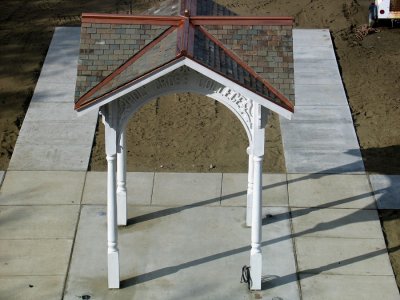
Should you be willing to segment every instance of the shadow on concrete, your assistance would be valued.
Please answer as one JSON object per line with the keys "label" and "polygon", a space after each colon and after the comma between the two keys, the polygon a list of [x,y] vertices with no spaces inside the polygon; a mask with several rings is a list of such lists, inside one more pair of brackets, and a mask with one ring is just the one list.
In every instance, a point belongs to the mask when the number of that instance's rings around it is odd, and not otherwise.
{"label": "shadow on concrete", "polygon": [[[230,256],[249,251],[251,246],[245,246],[238,248],[229,250],[187,262],[174,266],[164,268],[136,276],[122,281],[121,286],[122,288],[131,286],[142,283],[175,273],[181,270],[199,265]],[[262,242],[261,246],[263,247],[308,234],[328,230],[353,223],[355,218],[359,222],[375,221],[377,219],[370,215],[362,215],[357,218],[353,217],[359,213],[359,210],[352,214],[330,222],[321,223],[310,229],[300,232],[282,236],[277,238]],[[300,274],[309,274],[306,276],[312,276],[316,274],[349,264],[353,263],[386,253],[387,249],[382,249],[370,253],[335,263],[319,268],[302,271]],[[263,221],[263,226],[284,220],[288,220],[308,213],[317,208],[305,208],[292,213],[287,212],[273,215],[269,214]],[[297,280],[297,274],[295,273],[281,277],[273,276],[268,276],[264,278],[262,290],[286,284]],[[369,193],[345,199],[336,201],[335,202],[341,203],[358,199],[370,194]],[[397,251],[400,246],[387,250],[390,252]],[[182,210],[183,207],[171,209],[166,211],[171,212],[174,210]],[[165,210],[153,214],[163,213]]]}
{"label": "shadow on concrete", "polygon": [[[368,259],[377,256],[395,252],[399,250],[400,246],[387,249],[382,249],[341,261],[329,264],[318,268],[301,271],[300,273],[289,274],[281,277],[275,276],[267,276],[263,278],[262,290],[283,285],[298,280],[298,275],[305,277],[309,277],[340,267]],[[164,268],[136,276],[122,281],[121,286],[122,288],[131,286],[175,273],[183,269],[195,266],[251,250],[249,246],[226,251],[180,264],[175,266]],[[363,222],[374,221],[377,219],[371,214],[359,214],[364,209],[376,209],[375,205],[374,207],[364,207],[347,216],[328,222],[320,223],[309,229],[270,240],[262,242],[263,247],[289,239],[300,237],[304,235],[333,229],[356,222]],[[353,196],[310,208],[300,208],[293,212],[268,215],[263,219],[263,226],[287,219],[291,219],[299,217],[320,209],[334,207],[341,204],[345,204],[371,196],[372,192],[367,192],[362,194]],[[194,204],[178,207],[165,209],[155,212],[133,218],[128,221],[128,225],[130,225],[177,213],[187,209],[207,205],[221,201],[229,201],[230,198],[247,195],[247,191],[235,193],[199,202]],[[269,185],[263,186],[263,190],[267,190],[271,188],[313,178],[315,179],[334,174],[343,174],[342,169],[350,169],[359,165],[355,163],[343,167],[333,168],[317,174],[308,174],[299,178]],[[374,192],[385,192],[385,189]]]}
{"label": "shadow on concrete", "polygon": [[[341,267],[379,256],[379,255],[383,255],[397,251],[400,249],[400,246],[387,249],[381,249],[347,259],[329,264],[316,268],[304,270],[299,272],[298,274],[301,275],[302,279],[312,277],[319,274],[332,270],[338,267]],[[289,283],[293,278],[297,274],[289,274],[281,277],[271,278],[265,278],[262,283],[262,290],[281,285]]]}

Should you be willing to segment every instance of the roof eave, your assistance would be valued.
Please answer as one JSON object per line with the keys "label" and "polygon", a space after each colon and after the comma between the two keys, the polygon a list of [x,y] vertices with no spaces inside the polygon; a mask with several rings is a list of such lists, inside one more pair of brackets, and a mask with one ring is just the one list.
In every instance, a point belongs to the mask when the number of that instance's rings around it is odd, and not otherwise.
{"label": "roof eave", "polygon": [[185,65],[202,74],[226,86],[230,87],[234,90],[240,93],[246,97],[273,111],[278,114],[285,118],[290,120],[294,112],[294,106],[283,106],[279,105],[264,97],[235,82],[223,75],[216,72],[194,60],[188,57],[185,61]]}
{"label": "roof eave", "polygon": [[165,65],[153,70],[142,76],[100,97],[94,99],[90,102],[80,107],[75,107],[79,115],[84,114],[98,108],[119,98],[165,75],[185,65],[190,68],[218,82],[223,85],[227,86],[240,93],[246,97],[275,112],[285,118],[290,120],[293,113],[293,107],[283,107],[252,91],[246,88],[226,77],[212,70],[190,58],[185,56],[176,59]]}
{"label": "roof eave", "polygon": [[153,70],[141,76],[110,92],[106,94],[96,98],[80,106],[76,104],[80,102],[75,103],[75,110],[77,111],[78,115],[85,114],[88,112],[98,108],[123,96],[171,72],[175,70],[184,65],[185,57],[178,57],[168,63]]}

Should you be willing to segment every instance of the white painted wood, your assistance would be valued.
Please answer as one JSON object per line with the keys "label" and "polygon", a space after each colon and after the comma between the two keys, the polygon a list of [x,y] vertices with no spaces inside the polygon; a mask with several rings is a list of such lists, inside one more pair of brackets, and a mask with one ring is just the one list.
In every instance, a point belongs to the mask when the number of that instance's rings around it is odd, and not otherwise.
{"label": "white painted wood", "polygon": [[251,155],[253,159],[253,192],[252,207],[251,240],[250,267],[250,272],[252,280],[250,290],[261,290],[262,264],[262,259],[261,246],[262,236],[261,231],[262,227],[262,166],[264,151],[265,129],[267,121],[267,115],[265,109],[259,104],[253,105],[253,125],[252,129],[253,143],[251,149]]}
{"label": "white painted wood", "polygon": [[251,227],[252,223],[252,210],[253,192],[254,174],[253,161],[253,157],[251,153],[251,147],[250,145],[247,149],[248,159],[248,179],[247,194],[247,198],[246,219],[246,225],[250,227]]}
{"label": "white painted wood", "polygon": [[120,278],[118,244],[117,219],[116,178],[117,138],[117,134],[115,126],[117,118],[116,113],[116,107],[115,102],[102,109],[103,120],[105,127],[107,170],[107,228],[108,250],[108,284],[109,288],[119,288]]}
{"label": "white painted wood", "polygon": [[267,116],[264,109],[263,108],[260,104],[257,104],[253,106],[252,123],[253,124],[252,131],[252,145],[251,149],[253,157],[254,156],[263,156],[264,152],[265,128],[267,120]]}
{"label": "white painted wood", "polygon": [[251,290],[261,290],[262,259],[261,250],[262,164],[264,152],[265,127],[267,120],[267,109],[274,111],[286,118],[290,118],[292,113],[261,97],[241,86],[189,59],[184,59],[167,66],[156,74],[146,77],[139,83],[133,84],[111,94],[91,108],[83,109],[88,111],[100,105],[108,104],[102,107],[102,114],[106,129],[106,149],[108,165],[108,195],[107,199],[108,219],[108,270],[109,288],[119,288],[119,269],[117,235],[117,225],[126,225],[127,218],[126,205],[126,170],[125,137],[122,130],[134,113],[151,100],[162,95],[177,92],[193,92],[202,94],[221,102],[236,115],[243,125],[249,138],[249,166],[247,200],[246,224],[252,227],[251,239],[250,270],[252,279]]}
{"label": "white painted wood", "polygon": [[251,284],[251,290],[261,290],[262,264],[261,242],[262,240],[261,228],[262,222],[261,223],[262,215],[261,198],[262,188],[262,166],[263,156],[253,156],[254,170],[254,182],[253,193],[252,216],[251,241],[250,266],[250,272],[252,281]]}
{"label": "white painted wood", "polygon": [[116,155],[114,154],[112,155],[107,155],[108,170],[107,183],[108,188],[107,195],[107,226],[108,248],[108,282],[109,288],[119,288],[119,269],[118,248],[117,225],[117,218],[116,195],[116,189],[115,167]]}
{"label": "white painted wood", "polygon": [[125,226],[127,223],[127,199],[126,176],[126,152],[125,131],[121,129],[119,136],[119,145],[117,155],[117,224],[120,226]]}
{"label": "white painted wood", "polygon": [[201,94],[207,96],[220,102],[235,114],[241,122],[247,133],[249,140],[251,140],[252,112],[253,101],[230,88],[222,85],[214,80],[207,77],[185,66],[176,70],[155,80],[147,85],[140,88],[122,97],[118,101],[119,105],[120,123],[121,128],[125,127],[127,123],[134,113],[150,101],[158,97],[168,94],[180,92],[191,92]]}

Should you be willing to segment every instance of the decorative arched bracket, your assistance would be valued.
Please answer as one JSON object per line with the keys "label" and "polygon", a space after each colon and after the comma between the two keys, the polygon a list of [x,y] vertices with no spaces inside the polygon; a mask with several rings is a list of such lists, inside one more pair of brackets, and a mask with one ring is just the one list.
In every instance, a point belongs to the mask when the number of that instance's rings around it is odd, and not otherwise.
{"label": "decorative arched bracket", "polygon": [[254,104],[252,100],[247,98],[240,93],[209,78],[191,69],[186,66],[182,66],[174,71],[155,80],[123,96],[117,100],[119,115],[119,128],[124,128],[132,115],[144,105],[154,99],[163,95],[179,92],[191,92],[201,94],[209,97],[218,101],[232,111],[241,122],[248,136],[250,144],[252,140],[251,131],[253,127],[253,108]]}

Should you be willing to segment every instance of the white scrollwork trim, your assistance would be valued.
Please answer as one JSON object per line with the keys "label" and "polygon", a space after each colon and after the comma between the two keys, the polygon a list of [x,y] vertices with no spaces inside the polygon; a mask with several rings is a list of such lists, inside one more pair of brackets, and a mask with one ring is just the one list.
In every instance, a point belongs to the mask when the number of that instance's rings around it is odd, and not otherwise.
{"label": "white scrollwork trim", "polygon": [[150,101],[165,94],[180,92],[192,92],[202,94],[218,101],[227,107],[239,118],[245,129],[251,143],[251,130],[253,127],[253,101],[247,98],[230,88],[225,86],[185,66],[184,66],[166,75],[161,77],[146,85],[136,90],[129,93],[118,99],[118,105],[120,120],[120,124],[121,128],[125,126],[130,117],[141,107]]}

